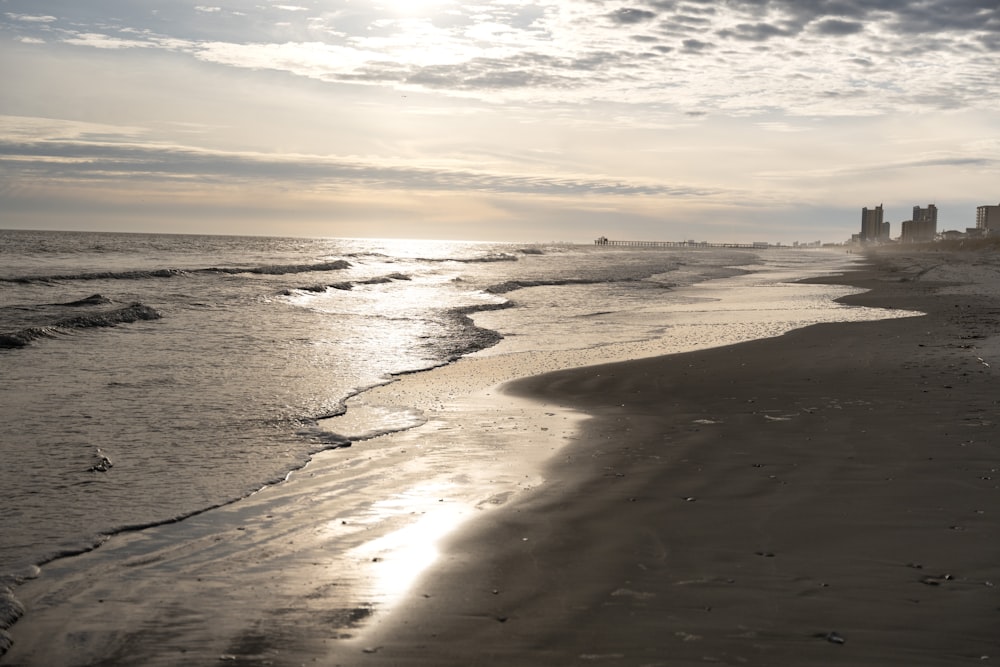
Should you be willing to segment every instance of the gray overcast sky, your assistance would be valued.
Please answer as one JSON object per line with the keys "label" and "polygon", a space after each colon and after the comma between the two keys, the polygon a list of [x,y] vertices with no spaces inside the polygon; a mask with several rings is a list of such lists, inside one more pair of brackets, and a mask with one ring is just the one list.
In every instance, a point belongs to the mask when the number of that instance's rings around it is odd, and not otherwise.
{"label": "gray overcast sky", "polygon": [[152,1],[116,0],[0,0],[0,227],[348,236],[587,241],[594,237],[739,241],[843,241],[860,228],[860,207],[884,203],[895,236],[914,205],[938,204],[941,229],[974,226],[975,205],[1000,201],[1000,0],[637,0],[630,2],[595,0],[314,0]]}

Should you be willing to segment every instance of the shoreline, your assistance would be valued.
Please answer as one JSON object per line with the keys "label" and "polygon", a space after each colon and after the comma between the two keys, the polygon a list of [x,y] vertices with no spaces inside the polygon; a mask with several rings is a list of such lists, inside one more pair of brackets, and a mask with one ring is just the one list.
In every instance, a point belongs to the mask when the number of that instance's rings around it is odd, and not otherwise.
{"label": "shoreline", "polygon": [[[405,604],[367,633],[363,665],[537,664],[684,665],[692,664],[947,665],[1000,661],[996,583],[1000,580],[1000,522],[995,509],[1000,487],[995,387],[1000,358],[997,290],[959,285],[997,277],[995,255],[970,275],[971,256],[874,256],[871,266],[822,281],[871,289],[843,299],[847,303],[924,311],[921,318],[816,325],[774,338],[684,354],[552,373],[514,382],[507,391],[591,414],[580,440],[549,467],[545,486],[503,511],[491,514],[446,541],[442,557]],[[960,284],[941,293],[934,276]]]}
{"label": "shoreline", "polygon": [[[819,419],[827,442],[854,441],[854,426],[872,418],[872,406],[837,397],[861,377],[845,360],[865,349],[870,366],[894,367],[880,352],[889,339],[913,337],[925,318],[815,325],[786,335],[719,348],[555,372],[517,380],[498,398],[492,377],[512,373],[508,358],[476,359],[366,393],[352,409],[411,404],[413,396],[439,405],[426,425],[327,456],[252,499],[176,525],[145,531],[44,570],[42,580],[24,584],[25,600],[39,604],[13,630],[16,646],[0,664],[175,664],[176,660],[223,660],[240,664],[462,664],[700,664],[706,660],[795,665],[807,645],[827,665],[832,658],[817,637],[753,626],[768,601],[773,617],[807,618],[793,603],[825,604],[833,591],[863,592],[837,579],[867,581],[868,572],[836,559],[843,549],[829,540],[853,532],[834,516],[821,517],[831,536],[791,510],[809,506],[810,492],[830,484],[834,473],[858,473],[837,451],[798,462],[783,446],[787,438],[812,439]],[[860,271],[811,281],[834,285],[867,281],[879,291],[846,297],[849,302],[922,311],[937,298],[921,281],[897,281],[911,273]],[[475,506],[440,485],[414,494],[399,480],[393,499],[364,493],[367,483],[390,472],[417,481],[440,474],[473,479],[480,500]],[[917,553],[904,574],[953,577],[916,587],[964,591],[987,565],[953,567]],[[848,504],[856,516],[892,463],[884,454],[879,462],[867,461]],[[437,540],[437,558],[425,551],[408,551],[377,540],[405,530],[415,525],[423,547]],[[956,535],[976,537],[993,518],[985,502]],[[937,348],[924,346],[928,367],[955,374],[949,364],[968,363],[967,347],[941,366]],[[834,376],[839,389],[815,404],[805,404],[823,378]],[[855,644],[864,635],[845,623],[819,631]],[[977,295],[965,295],[961,315],[967,320],[988,305]],[[353,586],[382,592],[363,604],[343,592]],[[544,485],[521,457],[546,458]],[[820,546],[802,545],[802,536],[775,525],[787,518]],[[475,461],[501,456],[504,470],[489,472]],[[948,323],[944,308],[935,331],[961,329],[969,322]],[[402,603],[374,615],[373,609],[406,590]],[[843,642],[845,664],[867,664]],[[967,385],[988,370],[981,365],[966,372]],[[883,494],[875,500],[898,509],[897,498]],[[955,478],[956,487],[987,483]],[[347,479],[352,510],[342,504]],[[458,521],[464,526],[451,534],[441,529]],[[792,583],[782,568],[797,563]],[[991,434],[992,423],[967,427]],[[582,428],[573,425],[581,411],[588,415]],[[800,494],[789,509],[788,490]],[[971,549],[999,556],[981,544]]]}

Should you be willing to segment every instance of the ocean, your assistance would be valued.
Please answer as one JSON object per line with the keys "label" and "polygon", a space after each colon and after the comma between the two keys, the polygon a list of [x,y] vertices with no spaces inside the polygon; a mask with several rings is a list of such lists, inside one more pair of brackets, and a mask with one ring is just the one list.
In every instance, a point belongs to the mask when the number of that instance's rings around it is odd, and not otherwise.
{"label": "ocean", "polygon": [[[49,564],[92,550],[113,536],[180,522],[216,507],[235,506],[262,488],[276,486],[322,451],[356,451],[383,435],[424,426],[434,396],[421,405],[364,403],[372,389],[468,358],[493,358],[504,379],[567,367],[688,350],[770,336],[818,322],[873,319],[900,314],[839,305],[832,300],[854,291],[846,287],[793,284],[794,279],[845,271],[856,258],[841,251],[623,248],[588,245],[243,237],[0,230],[0,503],[0,590],[0,621],[9,626],[21,611],[11,589]],[[369,502],[379,502],[379,483],[366,481]]]}

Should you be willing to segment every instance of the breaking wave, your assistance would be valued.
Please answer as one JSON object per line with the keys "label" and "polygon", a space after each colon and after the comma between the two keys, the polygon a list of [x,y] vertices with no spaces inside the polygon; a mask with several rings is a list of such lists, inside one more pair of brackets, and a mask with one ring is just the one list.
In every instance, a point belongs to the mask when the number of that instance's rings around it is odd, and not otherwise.
{"label": "breaking wave", "polygon": [[25,347],[35,340],[54,337],[60,333],[70,330],[107,327],[144,320],[156,320],[162,317],[161,313],[150,306],[140,303],[135,303],[121,308],[58,320],[46,326],[30,327],[13,332],[0,333],[0,349],[9,349]]}
{"label": "breaking wave", "polygon": [[[596,279],[589,279],[582,278],[578,279],[540,280],[511,280],[488,287],[485,291],[488,293],[497,295],[504,294],[524,288],[543,286],[555,286],[596,284],[608,282],[606,278]],[[635,279],[630,278],[622,280],[624,282],[634,282]]]}
{"label": "breaking wave", "polygon": [[56,305],[71,307],[80,307],[96,305],[103,305],[112,303],[111,299],[107,298],[100,294],[95,294],[88,297],[81,299]]}
{"label": "breaking wave", "polygon": [[196,270],[197,272],[232,274],[281,275],[312,272],[334,271],[350,268],[351,264],[345,260],[336,260],[327,262],[308,264],[270,265],[255,267],[215,267]]}
{"label": "breaking wave", "polygon": [[301,292],[322,293],[330,289],[348,291],[359,285],[366,285],[387,284],[396,281],[410,281],[412,278],[408,275],[400,273],[394,273],[383,276],[380,276],[358,281],[348,281],[326,284],[320,284],[309,286],[301,286],[296,288],[286,289],[280,293],[284,296],[291,296],[297,291]]}
{"label": "breaking wave", "polygon": [[187,270],[172,268],[145,270],[85,272],[70,274],[62,274],[35,276],[24,276],[0,278],[0,281],[23,284],[40,284],[73,281],[113,280],[141,280],[155,278],[172,278],[192,274],[203,274],[208,273],[234,275],[242,274],[261,275],[282,275],[313,272],[335,271],[350,268],[351,264],[344,259],[326,262],[306,264],[270,265],[251,267],[212,267]]}
{"label": "breaking wave", "polygon": [[72,281],[109,280],[139,280],[153,278],[169,278],[182,275],[186,272],[179,269],[156,269],[154,270],[115,271],[89,272],[70,274],[60,274],[41,276],[28,276],[0,278],[0,281],[24,284],[46,283]]}

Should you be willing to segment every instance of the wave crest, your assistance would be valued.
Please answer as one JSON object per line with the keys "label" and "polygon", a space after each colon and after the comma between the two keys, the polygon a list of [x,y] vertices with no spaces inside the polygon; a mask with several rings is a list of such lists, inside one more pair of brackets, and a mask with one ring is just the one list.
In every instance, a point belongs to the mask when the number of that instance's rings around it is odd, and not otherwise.
{"label": "wave crest", "polygon": [[8,333],[0,333],[0,349],[12,349],[25,347],[34,341],[43,338],[52,338],[62,331],[78,329],[113,327],[120,324],[160,319],[163,314],[148,305],[136,302],[122,308],[62,319],[43,327],[31,327]]}
{"label": "wave crest", "polygon": [[545,286],[580,285],[595,284],[609,282],[605,279],[582,279],[540,280],[511,280],[491,286],[485,289],[486,292],[492,294],[503,294],[524,288],[532,287]]}
{"label": "wave crest", "polygon": [[307,264],[267,265],[252,267],[215,267],[192,269],[183,269],[169,268],[141,270],[84,272],[72,274],[63,274],[1,278],[0,281],[23,284],[43,284],[57,282],[105,280],[140,280],[154,278],[170,278],[188,275],[209,273],[233,275],[243,274],[264,275],[280,275],[313,272],[335,271],[349,268],[353,265],[345,260],[336,260],[324,262]]}

